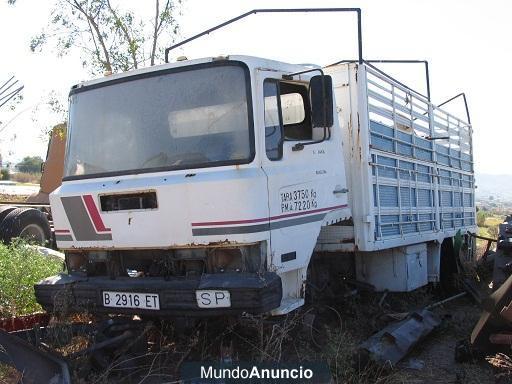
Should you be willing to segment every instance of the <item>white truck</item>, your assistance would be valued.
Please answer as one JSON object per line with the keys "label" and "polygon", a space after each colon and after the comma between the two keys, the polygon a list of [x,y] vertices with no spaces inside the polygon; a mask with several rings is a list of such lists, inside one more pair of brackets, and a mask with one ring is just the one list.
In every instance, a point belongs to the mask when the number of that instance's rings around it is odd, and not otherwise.
{"label": "white truck", "polygon": [[[68,136],[63,183],[50,197],[57,244],[66,253],[67,272],[44,280],[35,286],[37,301],[51,311],[58,295],[65,291],[72,308],[104,313],[167,316],[205,316],[247,313],[285,314],[303,305],[309,278],[320,279],[315,284],[335,283],[341,269],[378,290],[410,291],[440,279],[441,254],[449,252],[455,234],[476,231],[471,123],[432,104],[429,100],[363,60],[324,67],[291,64],[248,56],[226,56],[180,61],[101,78],[76,85],[71,89]],[[323,272],[308,275],[317,261]]]}

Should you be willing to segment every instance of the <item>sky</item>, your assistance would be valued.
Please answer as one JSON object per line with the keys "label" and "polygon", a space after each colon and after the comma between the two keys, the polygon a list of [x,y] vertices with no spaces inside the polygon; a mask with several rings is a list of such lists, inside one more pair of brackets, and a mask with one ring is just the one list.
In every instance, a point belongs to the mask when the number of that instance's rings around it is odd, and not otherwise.
{"label": "sky", "polygon": [[[237,0],[183,0],[182,14],[179,18],[183,39],[254,8],[347,7],[361,7],[363,12],[363,43],[364,57],[368,59],[424,59],[429,61],[432,101],[437,104],[463,91],[467,95],[473,128],[474,157],[476,173],[512,174],[509,158],[512,126],[506,117],[510,106],[510,91],[512,87],[512,72],[509,68],[512,61],[512,25],[510,21],[512,2],[505,0],[369,0],[362,1],[298,0]],[[42,30],[48,21],[54,0],[17,0],[16,6],[8,6],[6,0],[0,0],[0,82],[14,74],[24,85],[24,99],[14,112],[3,108],[0,114],[0,121],[11,123],[0,133],[0,153],[9,160],[16,161],[27,155],[46,155],[46,143],[40,133],[43,125],[53,118],[42,111],[42,102],[50,91],[65,95],[73,84],[91,78],[88,72],[82,68],[79,53],[60,58],[50,49],[37,54],[30,52],[29,45],[31,38]],[[247,19],[185,46],[171,53],[171,59],[181,55],[193,58],[223,54],[247,54],[296,63],[313,63],[323,65],[344,59],[357,57],[356,17],[348,14],[320,14],[266,15],[252,15]],[[403,66],[388,65],[380,67],[420,92],[425,92],[423,67],[416,65]],[[124,0],[123,7],[132,8],[140,15],[151,15],[153,8],[153,0]],[[462,104],[455,104],[448,110],[460,114]]]}

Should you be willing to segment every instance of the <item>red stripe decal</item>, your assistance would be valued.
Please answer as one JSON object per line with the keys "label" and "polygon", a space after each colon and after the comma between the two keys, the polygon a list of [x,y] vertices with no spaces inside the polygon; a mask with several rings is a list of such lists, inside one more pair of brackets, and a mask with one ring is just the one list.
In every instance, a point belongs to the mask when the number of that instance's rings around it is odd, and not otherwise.
{"label": "red stripe decal", "polygon": [[106,228],[102,220],[93,198],[92,195],[84,195],[82,196],[88,212],[96,229],[97,232],[104,232],[111,231],[111,229],[110,228]]}
{"label": "red stripe decal", "polygon": [[340,205],[307,211],[299,212],[292,213],[257,219],[239,220],[226,221],[204,222],[193,223],[191,224],[193,227],[202,226],[215,226],[222,225],[241,224],[245,224],[263,222],[277,220],[285,218],[300,216],[308,214],[318,213],[327,211],[332,210],[344,208],[349,207],[345,203],[344,205]]}
{"label": "red stripe decal", "polygon": [[70,230],[64,229],[55,229],[54,232],[57,233],[70,233]]}

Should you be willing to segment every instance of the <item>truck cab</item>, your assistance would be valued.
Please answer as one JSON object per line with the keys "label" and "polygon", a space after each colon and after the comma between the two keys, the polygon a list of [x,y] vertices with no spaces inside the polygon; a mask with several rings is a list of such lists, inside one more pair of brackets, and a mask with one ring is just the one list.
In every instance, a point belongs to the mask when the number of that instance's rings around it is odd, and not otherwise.
{"label": "truck cab", "polygon": [[59,294],[69,292],[74,308],[98,312],[165,316],[258,313],[284,314],[304,304],[308,266],[323,227],[342,224],[351,218],[342,136],[331,78],[318,67],[289,64],[247,56],[227,56],[177,62],[106,77],[75,85],[70,92],[69,123],[63,182],[50,196],[57,245],[66,253],[67,273],[49,278],[36,285],[36,298],[47,309],[52,309]]}

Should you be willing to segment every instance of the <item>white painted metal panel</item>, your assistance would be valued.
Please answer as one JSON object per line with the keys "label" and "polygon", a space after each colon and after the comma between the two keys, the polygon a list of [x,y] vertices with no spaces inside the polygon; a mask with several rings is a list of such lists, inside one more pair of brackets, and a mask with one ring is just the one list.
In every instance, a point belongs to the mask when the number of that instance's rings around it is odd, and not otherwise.
{"label": "white painted metal panel", "polygon": [[357,279],[372,285],[379,291],[388,290],[392,292],[406,292],[411,291],[427,284],[428,280],[427,243],[422,243],[408,246],[395,248],[382,251],[356,253],[356,269]]}

